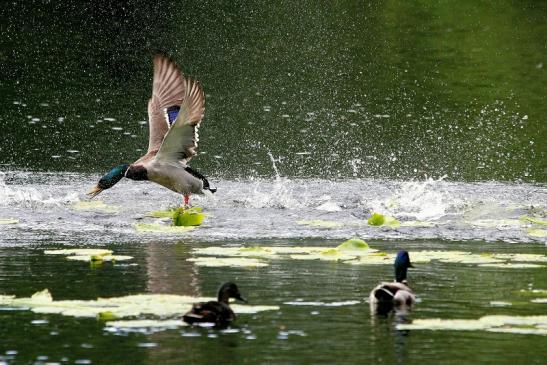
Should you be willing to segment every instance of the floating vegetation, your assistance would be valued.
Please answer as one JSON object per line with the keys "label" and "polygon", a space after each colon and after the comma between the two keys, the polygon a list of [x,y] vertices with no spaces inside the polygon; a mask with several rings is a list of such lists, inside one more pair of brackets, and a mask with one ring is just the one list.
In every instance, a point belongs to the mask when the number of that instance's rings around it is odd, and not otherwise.
{"label": "floating vegetation", "polygon": [[18,219],[4,218],[0,218],[0,225],[7,225],[16,224],[20,223],[20,220]]}
{"label": "floating vegetation", "polygon": [[379,213],[373,213],[373,214],[367,221],[368,225],[373,226],[383,226],[392,228],[396,228],[400,226],[400,222],[395,218],[390,216],[386,216]]}
{"label": "floating vegetation", "polygon": [[503,307],[512,306],[512,304],[511,302],[499,301],[490,301],[490,306],[499,307]]}
{"label": "floating vegetation", "polygon": [[164,233],[182,233],[187,232],[193,230],[196,226],[170,226],[162,224],[158,224],[152,223],[153,224],[143,223],[138,223],[133,226],[137,229],[136,230],[141,232]]}
{"label": "floating vegetation", "polygon": [[[198,255],[215,256],[215,260],[219,260],[217,265],[211,261],[210,266],[228,266],[231,261],[221,261],[222,256],[227,257],[271,259],[318,260],[333,261],[342,261],[349,264],[360,265],[392,264],[396,254],[383,252],[370,248],[365,241],[355,238],[346,241],[334,248],[313,246],[307,247],[297,247],[275,246],[263,247],[259,246],[247,247],[211,247],[194,249],[193,253]],[[538,254],[509,254],[475,253],[464,251],[424,251],[409,251],[413,263],[428,263],[434,260],[445,263],[467,264],[515,269],[522,268],[541,268],[546,266],[537,263],[547,262],[547,256]],[[209,261],[201,257],[191,260],[206,266]],[[241,266],[236,261],[232,261],[237,266]],[[261,265],[266,265],[265,261],[260,261]]]}
{"label": "floating vegetation", "polygon": [[296,222],[299,225],[304,225],[316,227],[327,228],[340,228],[344,226],[344,224],[340,222],[333,221],[319,220],[300,220]]}
{"label": "floating vegetation", "polygon": [[198,266],[211,267],[247,267],[252,268],[268,266],[269,264],[260,260],[252,258],[238,258],[230,257],[232,258],[216,257],[200,257],[196,258],[191,258],[186,260],[189,261],[194,262],[194,264]]}
{"label": "floating vegetation", "polygon": [[[168,317],[177,316],[191,309],[192,303],[213,300],[215,298],[164,294],[141,294],[110,298],[99,298],[95,300],[54,300],[46,288],[28,298],[16,298],[12,296],[0,296],[0,305],[28,310],[38,313],[50,313],[76,317],[91,317],[106,320],[147,315],[147,316]],[[252,306],[235,304],[231,306],[235,313],[241,314],[246,313],[256,313],[261,311],[278,310],[279,306]]]}
{"label": "floating vegetation", "polygon": [[201,225],[206,215],[207,214],[202,213],[202,208],[196,206],[188,208],[181,207],[177,208],[173,208],[166,210],[160,210],[149,212],[148,216],[156,218],[168,218],[172,219],[173,225],[178,227],[191,226],[197,226]]}
{"label": "floating vegetation", "polygon": [[119,213],[119,206],[105,204],[102,200],[92,200],[90,201],[79,201],[73,204],[72,208],[79,211],[90,211],[108,213]]}
{"label": "floating vegetation", "polygon": [[459,331],[478,331],[501,332],[525,334],[547,335],[547,316],[518,316],[488,315],[475,320],[471,319],[441,319],[437,318],[431,319],[419,319],[415,320],[410,324],[397,324],[396,328],[399,330],[436,330]]}
{"label": "floating vegetation", "polygon": [[524,223],[518,219],[474,219],[476,220],[467,221],[467,223],[474,227],[485,228],[510,229],[508,228],[520,228],[524,227]]}
{"label": "floating vegetation", "polygon": [[536,237],[540,238],[547,237],[547,230],[545,229],[533,228],[529,228],[527,231],[530,236]]}
{"label": "floating vegetation", "polygon": [[515,268],[543,268],[547,266],[545,265],[536,264],[524,263],[489,263],[485,264],[481,264],[478,266],[485,267],[506,268],[514,269]]}
{"label": "floating vegetation", "polygon": [[133,256],[117,255],[113,255],[113,251],[106,249],[62,249],[58,250],[48,250],[44,251],[44,254],[51,255],[63,255],[67,256],[67,259],[81,261],[92,262],[115,261],[124,261],[133,259]]}
{"label": "floating vegetation", "polygon": [[377,255],[384,256],[384,253],[377,253],[378,250],[371,249],[365,241],[357,238],[353,238],[346,241],[334,248],[324,248],[318,252],[309,252],[306,254],[294,254],[290,256],[292,259],[305,260],[317,260],[340,261],[347,261],[355,259],[359,257],[370,255]]}
{"label": "floating vegetation", "polygon": [[201,225],[206,215],[202,213],[202,209],[200,207],[182,208],[183,207],[176,209],[173,215],[173,226],[197,226]]}
{"label": "floating vegetation", "polygon": [[547,226],[547,220],[543,220],[539,218],[527,216],[522,216],[518,218],[520,219],[519,220],[523,222],[535,224],[545,226]]}

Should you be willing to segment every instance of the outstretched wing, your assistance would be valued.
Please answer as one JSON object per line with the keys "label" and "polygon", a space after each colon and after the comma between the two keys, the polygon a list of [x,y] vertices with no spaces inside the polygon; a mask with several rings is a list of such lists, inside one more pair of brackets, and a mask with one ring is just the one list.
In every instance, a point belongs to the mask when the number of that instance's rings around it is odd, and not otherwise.
{"label": "outstretched wing", "polygon": [[184,99],[186,83],[182,74],[175,63],[165,56],[157,55],[154,59],[154,70],[152,96],[148,103],[149,125],[149,140],[148,153],[155,153],[160,147],[171,125],[175,119],[178,111]]}
{"label": "outstretched wing", "polygon": [[183,77],[184,91],[183,99],[175,121],[167,133],[156,156],[156,160],[171,161],[181,161],[186,164],[196,153],[198,138],[198,129],[204,114],[205,104],[205,97],[201,85],[196,81],[192,79]]}

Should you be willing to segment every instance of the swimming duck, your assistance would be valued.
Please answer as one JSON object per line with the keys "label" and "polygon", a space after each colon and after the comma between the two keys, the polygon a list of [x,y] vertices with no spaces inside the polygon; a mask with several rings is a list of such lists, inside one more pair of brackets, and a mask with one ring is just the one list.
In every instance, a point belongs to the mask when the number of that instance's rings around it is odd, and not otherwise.
{"label": "swimming duck", "polygon": [[226,282],[219,288],[217,301],[212,301],[193,304],[193,308],[182,317],[184,321],[190,324],[207,322],[208,323],[213,323],[218,327],[226,326],[235,320],[235,314],[229,306],[229,298],[234,298],[246,303],[247,301],[242,297],[236,284],[231,282]]}
{"label": "swimming duck", "polygon": [[147,153],[132,164],[123,164],[115,167],[100,179],[98,183],[88,194],[93,198],[104,190],[112,187],[124,177],[134,180],[150,180],[184,196],[184,205],[188,206],[190,194],[203,194],[206,190],[214,193],[217,189],[212,189],[207,179],[201,174],[187,165],[196,152],[198,139],[198,128],[204,115],[205,103],[204,93],[199,82],[184,76],[175,63],[166,57],[157,54],[153,60],[154,67],[152,95],[148,103],[149,127],[149,143]]}
{"label": "swimming duck", "polygon": [[392,310],[401,313],[408,311],[415,302],[415,296],[408,285],[407,278],[407,269],[413,266],[410,261],[409,255],[407,251],[402,250],[397,253],[394,265],[395,271],[395,282],[382,282],[371,291],[369,298],[371,312],[384,315],[388,313]]}

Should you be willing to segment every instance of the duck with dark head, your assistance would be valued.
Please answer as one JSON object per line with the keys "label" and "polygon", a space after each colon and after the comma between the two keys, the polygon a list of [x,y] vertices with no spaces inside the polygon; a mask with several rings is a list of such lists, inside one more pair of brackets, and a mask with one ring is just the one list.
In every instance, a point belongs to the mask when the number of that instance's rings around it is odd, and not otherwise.
{"label": "duck with dark head", "polygon": [[189,324],[202,323],[214,323],[216,327],[225,327],[235,320],[235,315],[229,305],[229,300],[231,297],[246,303],[247,301],[242,297],[236,284],[231,282],[227,282],[220,287],[218,291],[217,301],[212,301],[201,303],[197,303],[193,305],[192,309],[183,316],[183,320]]}
{"label": "duck with dark head", "polygon": [[372,290],[369,296],[369,302],[372,313],[376,314],[385,315],[393,310],[397,313],[403,314],[409,311],[415,302],[415,296],[409,286],[407,279],[407,270],[412,266],[408,252],[403,250],[397,253],[394,265],[395,277],[395,282],[382,282]]}
{"label": "duck with dark head", "polygon": [[184,199],[184,205],[188,205],[190,194],[203,194],[207,192],[214,193],[216,189],[211,188],[207,179],[201,174],[188,166],[189,160],[197,154],[198,130],[204,114],[205,106],[205,97],[200,83],[190,78],[185,77],[174,62],[163,56],[155,56],[154,61],[154,70],[152,96],[148,103],[149,127],[149,141],[148,150],[146,154],[130,165],[124,164],[115,167],[100,179],[98,183],[88,194],[93,198],[104,190],[112,187],[124,177],[139,181],[152,181],[183,195]]}

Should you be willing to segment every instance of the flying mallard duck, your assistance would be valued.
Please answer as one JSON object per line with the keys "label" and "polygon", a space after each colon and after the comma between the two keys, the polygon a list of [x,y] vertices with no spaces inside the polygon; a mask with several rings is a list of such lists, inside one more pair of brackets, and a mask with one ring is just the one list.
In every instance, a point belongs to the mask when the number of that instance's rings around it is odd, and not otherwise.
{"label": "flying mallard duck", "polygon": [[149,125],[149,143],[147,153],[132,164],[123,164],[115,167],[100,179],[98,184],[88,193],[92,198],[104,190],[110,188],[124,177],[134,180],[150,180],[184,196],[184,204],[188,205],[190,193],[203,194],[205,190],[213,193],[217,190],[211,188],[207,179],[201,174],[187,165],[196,152],[198,139],[198,128],[204,114],[205,97],[201,86],[198,82],[190,78],[185,78],[175,63],[166,57],[157,55],[154,59],[154,70],[152,96],[148,103]]}
{"label": "flying mallard duck", "polygon": [[388,313],[392,310],[403,313],[409,310],[415,302],[415,297],[408,285],[407,279],[407,269],[413,266],[410,261],[409,255],[407,251],[398,251],[394,264],[395,272],[395,282],[382,282],[371,291],[369,298],[371,312],[384,315]]}
{"label": "flying mallard duck", "polygon": [[190,324],[207,322],[208,323],[213,323],[219,327],[225,327],[235,319],[235,314],[229,306],[229,298],[234,298],[246,303],[247,301],[242,297],[236,284],[230,282],[226,282],[219,288],[217,301],[211,301],[203,303],[197,303],[193,305],[192,309],[183,316],[184,321]]}

